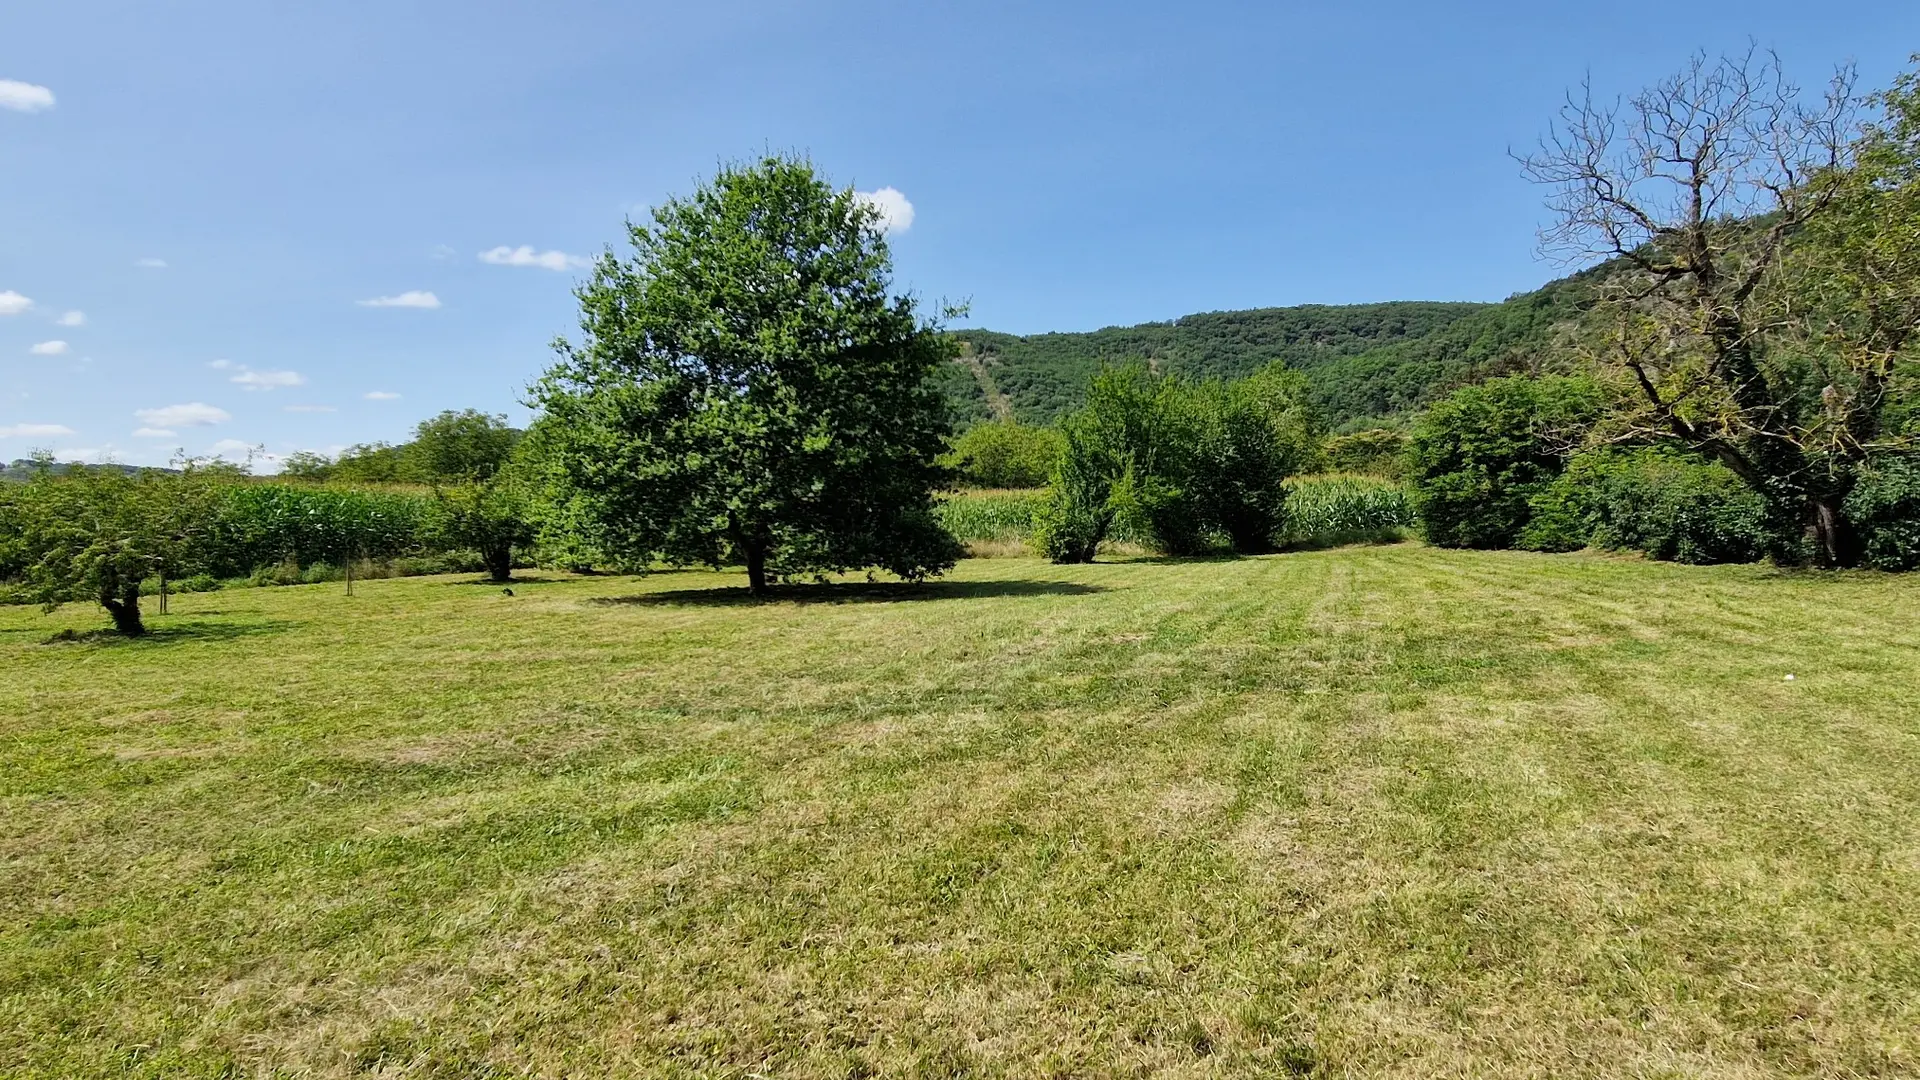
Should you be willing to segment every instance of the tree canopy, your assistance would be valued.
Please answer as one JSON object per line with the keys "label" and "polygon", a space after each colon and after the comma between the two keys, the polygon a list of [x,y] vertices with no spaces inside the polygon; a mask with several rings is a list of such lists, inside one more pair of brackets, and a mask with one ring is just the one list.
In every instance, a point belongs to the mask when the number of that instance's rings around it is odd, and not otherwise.
{"label": "tree canopy", "polygon": [[945,450],[947,404],[933,378],[955,350],[936,324],[921,317],[914,298],[892,292],[890,254],[878,212],[848,188],[834,187],[803,159],[772,157],[726,168],[688,197],[670,200],[630,227],[631,258],[603,255],[580,290],[582,340],[558,343],[560,358],[533,391],[549,423],[543,441],[574,494],[578,520],[601,548],[633,565],[653,561],[745,566],[754,592],[796,575],[877,567],[914,580],[951,567],[960,551],[932,516],[932,496],[950,477],[935,459]]}

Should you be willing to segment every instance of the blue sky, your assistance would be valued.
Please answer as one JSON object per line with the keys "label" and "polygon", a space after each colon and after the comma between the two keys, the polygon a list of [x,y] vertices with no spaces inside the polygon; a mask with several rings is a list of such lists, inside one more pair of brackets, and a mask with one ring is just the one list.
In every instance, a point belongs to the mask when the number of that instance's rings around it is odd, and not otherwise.
{"label": "blue sky", "polygon": [[893,236],[899,281],[928,299],[969,299],[973,325],[1018,332],[1094,328],[1228,308],[1401,299],[1497,300],[1557,275],[1534,251],[1541,202],[1506,154],[1539,136],[1565,89],[1589,72],[1602,93],[1629,92],[1677,67],[1691,50],[1776,46],[1803,83],[1818,83],[1843,59],[1858,63],[1864,87],[1884,85],[1920,44],[1920,5],[1771,3],[1465,4],[833,3],[167,3],[20,2],[0,13],[0,461],[40,448],[139,463],[263,444],[269,456],[404,436],[422,416],[469,405],[526,419],[518,398],[549,359],[548,342],[574,330],[571,260],[623,241],[623,216],[691,187],[719,161],[779,148],[806,151],[838,182],[898,192],[913,215]]}

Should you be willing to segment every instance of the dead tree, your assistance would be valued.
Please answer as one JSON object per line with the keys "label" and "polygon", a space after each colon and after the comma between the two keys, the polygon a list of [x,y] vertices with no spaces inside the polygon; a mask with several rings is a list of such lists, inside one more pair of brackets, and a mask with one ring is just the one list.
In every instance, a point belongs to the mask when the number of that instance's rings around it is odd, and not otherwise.
{"label": "dead tree", "polygon": [[1605,332],[1598,352],[1625,382],[1630,403],[1615,432],[1623,438],[1676,440],[1727,467],[1766,499],[1783,531],[1807,530],[1823,563],[1842,564],[1853,558],[1853,540],[1839,508],[1851,472],[1816,442],[1809,414],[1819,407],[1819,387],[1807,387],[1802,365],[1776,347],[1795,315],[1789,291],[1779,288],[1789,244],[1832,207],[1845,181],[1855,137],[1852,70],[1840,68],[1824,94],[1806,97],[1785,77],[1777,55],[1752,48],[1743,55],[1713,59],[1697,54],[1683,70],[1623,102],[1595,103],[1589,86],[1569,97],[1553,130],[1522,163],[1528,178],[1552,188],[1553,223],[1542,234],[1542,247],[1570,258],[1611,260],[1595,313]]}

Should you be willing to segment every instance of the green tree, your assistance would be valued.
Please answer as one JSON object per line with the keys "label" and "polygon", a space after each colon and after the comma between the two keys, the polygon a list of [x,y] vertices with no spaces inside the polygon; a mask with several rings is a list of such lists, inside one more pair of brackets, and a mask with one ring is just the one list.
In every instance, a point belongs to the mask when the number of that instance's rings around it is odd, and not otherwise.
{"label": "green tree", "polygon": [[283,478],[314,481],[324,481],[331,477],[334,466],[334,460],[321,452],[302,450],[290,454],[283,460],[279,475]]}
{"label": "green tree", "polygon": [[1187,511],[1181,482],[1188,475],[1187,458],[1199,439],[1199,428],[1181,384],[1171,376],[1155,375],[1143,361],[1098,370],[1088,385],[1085,404],[1059,424],[1066,445],[1051,482],[1049,503],[1036,514],[1035,543],[1055,562],[1090,562],[1118,518],[1139,526],[1161,549],[1183,554],[1201,543],[1201,527]]}
{"label": "green tree", "polygon": [[447,411],[417,425],[413,440],[403,448],[402,456],[412,474],[432,484],[440,510],[439,528],[444,546],[471,548],[479,554],[491,580],[502,583],[511,579],[515,549],[530,544],[535,536],[529,509],[529,484],[514,459],[522,433],[507,424],[505,416],[471,410]]}
{"label": "green tree", "polygon": [[1920,430],[1920,310],[1920,70],[1900,75],[1890,89],[1868,99],[1881,113],[1864,126],[1852,149],[1850,166],[1820,179],[1834,185],[1832,200],[1790,248],[1775,304],[1800,316],[1786,324],[1797,363],[1792,377],[1801,394],[1797,435],[1816,467],[1828,474],[1827,488],[1845,488],[1878,455],[1908,453]]}
{"label": "green tree", "polygon": [[557,345],[562,357],[533,391],[553,426],[567,481],[583,494],[598,544],[629,563],[745,565],[752,592],[763,594],[773,581],[797,575],[877,566],[913,581],[952,567],[961,549],[934,519],[932,495],[950,476],[935,460],[944,448],[947,408],[932,378],[955,348],[905,295],[891,295],[891,259],[878,211],[849,190],[832,187],[805,161],[773,156],[753,164],[729,166],[693,194],[661,205],[646,223],[630,223],[631,259],[603,256],[580,291],[583,341]]}
{"label": "green tree", "polygon": [[440,515],[437,530],[444,548],[470,548],[479,554],[491,581],[502,582],[511,580],[515,550],[530,545],[536,536],[529,509],[529,493],[525,482],[510,468],[478,480],[436,483],[435,489]]}
{"label": "green tree", "polygon": [[317,476],[313,476],[310,468],[308,475],[313,478],[355,483],[393,483],[417,480],[409,466],[402,447],[383,442],[367,444],[356,444],[343,451]]}
{"label": "green tree", "polygon": [[1324,449],[1327,468],[1332,472],[1362,474],[1398,479],[1404,475],[1403,459],[1407,444],[1407,432],[1392,428],[1372,428],[1334,436],[1327,440]]}
{"label": "green tree", "polygon": [[1505,548],[1514,546],[1531,519],[1531,498],[1561,473],[1570,454],[1585,439],[1603,404],[1599,389],[1589,380],[1559,377],[1539,378],[1512,376],[1460,389],[1422,414],[1411,432],[1406,460],[1414,507],[1430,542],[1442,547]]}
{"label": "green tree", "polygon": [[488,414],[472,409],[446,411],[417,425],[411,442],[401,448],[401,456],[413,478],[425,481],[485,481],[507,466],[523,433],[508,424],[503,414]]}
{"label": "green tree", "polygon": [[1065,445],[1057,428],[1024,425],[1011,420],[974,424],[955,440],[948,459],[956,469],[962,483],[985,488],[1034,488],[1046,485]]}
{"label": "green tree", "polygon": [[95,600],[108,612],[120,634],[138,637],[146,632],[140,604],[142,582],[151,576],[182,577],[194,571],[212,522],[218,483],[224,471],[190,464],[178,475],[149,469],[130,474],[117,469],[55,468],[44,463],[19,497],[14,511],[20,528],[18,558],[24,562],[27,587],[50,608],[67,601]]}
{"label": "green tree", "polygon": [[1057,467],[1049,501],[1036,518],[1037,545],[1056,562],[1089,562],[1115,523],[1128,524],[1159,550],[1178,555],[1198,553],[1224,535],[1237,552],[1270,551],[1283,520],[1285,479],[1317,460],[1321,434],[1303,376],[1276,363],[1246,379],[1192,384],[1137,363],[1103,369],[1087,387],[1087,404],[1060,424],[1066,447]]}
{"label": "green tree", "polygon": [[1271,550],[1284,521],[1285,479],[1310,468],[1320,460],[1323,432],[1308,398],[1307,378],[1276,363],[1243,380],[1203,383],[1189,391],[1196,405],[1188,411],[1197,418],[1197,440],[1185,463],[1189,472],[1182,485],[1190,495],[1190,518],[1224,532],[1235,552],[1248,554]]}

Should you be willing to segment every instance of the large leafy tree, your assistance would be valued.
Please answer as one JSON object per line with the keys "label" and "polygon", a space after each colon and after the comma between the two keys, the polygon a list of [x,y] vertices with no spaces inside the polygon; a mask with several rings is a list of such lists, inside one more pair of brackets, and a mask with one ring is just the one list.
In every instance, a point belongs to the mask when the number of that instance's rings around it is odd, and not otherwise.
{"label": "large leafy tree", "polygon": [[944,448],[946,406],[931,378],[954,348],[909,297],[892,293],[890,255],[879,212],[849,189],[834,188],[804,160],[772,157],[726,168],[689,197],[673,199],[629,227],[633,256],[604,255],[580,290],[582,341],[557,344],[562,358],[533,389],[552,437],[542,441],[559,463],[597,546],[632,565],[660,559],[676,564],[745,565],[753,593],[790,576],[877,566],[911,580],[950,568],[960,549],[932,517],[932,496],[949,478],[935,460]]}

